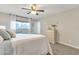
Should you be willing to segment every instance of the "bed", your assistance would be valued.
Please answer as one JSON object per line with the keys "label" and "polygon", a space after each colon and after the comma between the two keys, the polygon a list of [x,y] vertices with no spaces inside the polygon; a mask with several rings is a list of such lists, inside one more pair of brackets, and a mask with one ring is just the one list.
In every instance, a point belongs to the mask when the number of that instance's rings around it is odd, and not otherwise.
{"label": "bed", "polygon": [[12,42],[11,40],[14,50],[15,50],[14,54],[19,55],[44,55],[48,53],[48,52],[51,53],[50,49],[51,49],[49,45],[48,39],[43,35],[37,34],[18,34],[17,33],[16,38],[12,38]]}
{"label": "bed", "polygon": [[[53,54],[49,43],[47,38],[43,35],[37,34],[16,34],[16,38],[11,38],[11,40],[10,41],[6,41],[3,45],[2,43],[2,47],[0,44],[0,52],[3,54],[10,55],[8,54],[13,55],[46,55],[48,53]],[[3,49],[2,50],[2,48],[3,48]]]}

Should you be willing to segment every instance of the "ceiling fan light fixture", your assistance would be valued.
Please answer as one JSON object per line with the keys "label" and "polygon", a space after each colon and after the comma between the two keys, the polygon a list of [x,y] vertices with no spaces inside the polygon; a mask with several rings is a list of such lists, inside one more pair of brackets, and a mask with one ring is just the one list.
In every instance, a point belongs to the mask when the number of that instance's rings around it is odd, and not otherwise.
{"label": "ceiling fan light fixture", "polygon": [[31,14],[36,14],[36,11],[32,11]]}
{"label": "ceiling fan light fixture", "polygon": [[36,6],[37,8],[36,4],[33,4],[31,7],[31,9],[35,11],[37,9]]}
{"label": "ceiling fan light fixture", "polygon": [[31,4],[29,8],[21,8],[25,10],[31,10],[26,14],[30,14],[39,15],[38,11],[39,12],[44,12],[44,10],[42,10],[38,9],[37,5],[36,4],[32,4],[32,6]]}

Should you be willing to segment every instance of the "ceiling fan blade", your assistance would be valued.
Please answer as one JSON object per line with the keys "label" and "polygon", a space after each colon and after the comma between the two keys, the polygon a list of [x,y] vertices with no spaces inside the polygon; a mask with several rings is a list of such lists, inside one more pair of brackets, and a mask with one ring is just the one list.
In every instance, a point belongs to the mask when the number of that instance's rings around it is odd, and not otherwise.
{"label": "ceiling fan blade", "polygon": [[26,13],[28,14],[32,13],[30,12]]}
{"label": "ceiling fan blade", "polygon": [[22,8],[22,9],[27,10],[32,10],[27,8]]}
{"label": "ceiling fan blade", "polygon": [[37,12],[36,15],[39,15]]}
{"label": "ceiling fan blade", "polygon": [[35,10],[39,12],[44,12],[44,10]]}

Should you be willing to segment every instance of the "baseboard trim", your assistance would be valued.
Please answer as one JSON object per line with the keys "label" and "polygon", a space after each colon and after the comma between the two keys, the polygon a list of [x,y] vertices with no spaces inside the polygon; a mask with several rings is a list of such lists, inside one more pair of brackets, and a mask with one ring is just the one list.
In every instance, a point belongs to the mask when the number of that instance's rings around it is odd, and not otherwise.
{"label": "baseboard trim", "polygon": [[55,42],[66,46],[73,48],[78,49],[79,49],[79,47],[74,46],[66,43],[61,42],[57,41],[59,42]]}

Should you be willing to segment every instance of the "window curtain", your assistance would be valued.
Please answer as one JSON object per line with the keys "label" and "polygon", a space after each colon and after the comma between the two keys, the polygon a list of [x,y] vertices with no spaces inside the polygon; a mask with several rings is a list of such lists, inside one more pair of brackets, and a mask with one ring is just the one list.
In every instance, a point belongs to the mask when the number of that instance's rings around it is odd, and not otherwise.
{"label": "window curtain", "polygon": [[16,32],[16,15],[10,14],[9,13],[10,19],[10,29]]}

